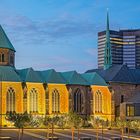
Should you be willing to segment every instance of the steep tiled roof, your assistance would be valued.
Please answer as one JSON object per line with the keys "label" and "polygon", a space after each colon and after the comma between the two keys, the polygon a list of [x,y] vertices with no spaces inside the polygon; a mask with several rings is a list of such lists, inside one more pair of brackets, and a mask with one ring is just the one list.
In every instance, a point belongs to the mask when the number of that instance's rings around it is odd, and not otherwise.
{"label": "steep tiled roof", "polygon": [[17,70],[17,72],[20,76],[22,80],[22,81],[27,82],[31,82],[42,83],[43,81],[39,74],[31,68],[26,68],[28,69]]}
{"label": "steep tiled roof", "polygon": [[93,73],[86,73],[82,74],[82,77],[87,80],[90,84],[90,85],[94,85],[107,86],[106,82],[105,81],[100,75],[95,72],[91,72]]}
{"label": "steep tiled roof", "polygon": [[41,71],[39,73],[40,75],[44,81],[44,82],[49,83],[55,83],[60,84],[58,83],[62,84],[66,84],[66,83],[65,79],[61,76],[61,74],[57,72],[53,69],[49,69],[51,70]]}
{"label": "steep tiled roof", "polygon": [[75,71],[70,71],[68,72],[62,72],[61,74],[67,82],[67,84],[76,85],[90,85],[80,74]]}
{"label": "steep tiled roof", "polygon": [[130,71],[134,78],[134,80],[136,84],[140,84],[140,69],[130,69]]}
{"label": "steep tiled roof", "polygon": [[0,66],[0,81],[6,81],[17,82],[21,82],[21,80],[18,74],[16,73],[15,68],[8,66]]}
{"label": "steep tiled roof", "polygon": [[114,65],[112,66],[108,69],[104,70],[105,69],[97,69],[89,70],[85,73],[97,72],[106,82],[112,82],[127,83],[132,83],[134,84],[138,82],[135,80],[134,74],[132,74],[131,70],[125,65]]}
{"label": "steep tiled roof", "polygon": [[1,25],[0,26],[0,48],[5,48],[15,51],[15,50],[12,44],[8,38]]}
{"label": "steep tiled roof", "polygon": [[118,71],[114,77],[113,76],[112,82],[119,82],[122,83],[120,82],[125,83],[135,83],[136,82],[129,68],[125,65],[123,65],[119,71]]}

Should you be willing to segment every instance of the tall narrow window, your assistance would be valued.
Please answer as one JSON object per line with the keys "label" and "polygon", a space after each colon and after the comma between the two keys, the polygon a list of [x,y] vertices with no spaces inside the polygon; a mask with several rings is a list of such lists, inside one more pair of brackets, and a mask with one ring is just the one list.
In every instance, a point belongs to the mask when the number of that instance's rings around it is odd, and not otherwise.
{"label": "tall narrow window", "polygon": [[57,113],[60,112],[60,95],[57,89],[55,89],[52,93],[52,111],[53,113]]}
{"label": "tall narrow window", "polygon": [[30,103],[30,111],[31,113],[38,112],[38,94],[36,89],[34,87],[30,92],[30,101],[29,99]]}
{"label": "tall narrow window", "polygon": [[98,112],[98,92],[96,92],[95,95],[95,112]]}
{"label": "tall narrow window", "polygon": [[129,116],[134,116],[135,112],[134,114],[135,111],[134,110],[134,105],[133,104],[129,104],[127,105],[126,106],[126,115]]}
{"label": "tall narrow window", "polygon": [[99,112],[100,114],[102,111],[102,97],[103,99],[102,94],[99,90],[95,93],[95,112]]}
{"label": "tall narrow window", "polygon": [[2,54],[0,54],[0,62],[2,62]]}
{"label": "tall narrow window", "polygon": [[121,103],[125,102],[124,101],[124,95],[121,95]]}
{"label": "tall narrow window", "polygon": [[3,63],[4,61],[5,63],[5,57],[3,53],[1,57],[3,58],[1,58]]}
{"label": "tall narrow window", "polygon": [[9,112],[14,112],[15,110],[15,93],[14,89],[10,87],[7,92],[6,101],[6,111]]}
{"label": "tall narrow window", "polygon": [[77,89],[74,94],[74,112],[81,113],[82,109],[82,107],[83,97],[81,92],[80,89]]}
{"label": "tall narrow window", "polygon": [[102,112],[102,94],[99,90],[98,94],[99,98],[98,104],[99,102],[99,112]]}

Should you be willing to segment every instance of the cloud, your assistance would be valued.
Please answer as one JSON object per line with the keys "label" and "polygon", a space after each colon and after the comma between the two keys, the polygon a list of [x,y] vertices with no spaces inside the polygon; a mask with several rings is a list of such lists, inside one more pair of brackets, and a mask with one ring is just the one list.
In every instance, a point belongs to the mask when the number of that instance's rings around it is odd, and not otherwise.
{"label": "cloud", "polygon": [[[98,28],[100,28],[100,26],[96,27],[94,23],[84,20],[78,20],[71,18],[70,19],[70,15],[65,14],[61,17],[60,17],[55,20],[46,20],[34,21],[29,18],[25,16],[19,15],[9,15],[5,16],[0,14],[0,18],[3,19],[1,23],[3,27],[11,41],[14,46],[17,46],[16,49],[19,55],[17,55],[18,60],[17,65],[19,68],[26,67],[31,67],[31,66],[36,69],[43,69],[54,68],[57,70],[73,70],[75,69],[83,71],[82,65],[83,67],[84,65],[84,72],[87,66],[88,67],[93,63],[81,62],[84,60],[74,60],[74,58],[72,58],[73,53],[67,52],[64,49],[63,52],[59,48],[55,49],[52,48],[57,46],[62,48],[63,46],[67,46],[72,47],[77,46],[82,49],[80,43],[82,43],[82,39],[86,41],[93,38],[97,33]],[[87,53],[91,55],[92,55],[89,48],[86,52]],[[77,51],[77,57],[81,58],[80,53],[78,53]],[[54,51],[53,56],[49,57],[50,56],[52,51]],[[78,44],[71,44],[74,42],[78,42]],[[65,53],[64,56],[66,57],[62,57],[63,53]],[[27,63],[23,63],[24,60]],[[35,47],[39,47],[35,49],[34,50]],[[43,61],[40,59],[43,58]],[[50,48],[46,47],[50,46]],[[41,47],[43,48],[41,51]],[[28,49],[28,51],[25,50]],[[55,51],[57,50],[58,52]],[[31,57],[32,54],[32,59]]]}
{"label": "cloud", "polygon": [[73,61],[67,58],[60,56],[53,56],[49,58],[49,61],[52,62],[52,61],[54,62],[58,61],[56,62],[63,64],[68,64],[73,63]]}
{"label": "cloud", "polygon": [[83,20],[81,21],[65,18],[61,18],[54,20],[34,21],[29,18],[25,16],[20,15],[12,16],[6,16],[0,15],[0,19],[1,18],[3,17],[3,21],[1,22],[6,31],[13,41],[17,42],[22,41],[22,43],[36,45],[42,43],[40,44],[45,44],[49,42],[53,42],[65,38],[73,38],[77,36],[94,36],[97,31],[97,29],[94,24]]}
{"label": "cloud", "polygon": [[[94,25],[90,23],[81,22],[75,21],[70,21],[66,20],[68,21],[55,21],[51,23],[52,24],[46,27],[49,27],[51,30],[51,32],[49,32],[49,35],[54,38],[72,37],[75,36],[82,35],[86,35],[93,34],[95,30],[94,29]],[[51,27],[55,26],[55,28],[53,28]]]}
{"label": "cloud", "polygon": [[[66,57],[60,56],[50,56],[52,57],[48,57],[46,62],[46,60],[40,60],[36,59],[38,60],[32,62],[32,67],[36,69],[39,69],[37,68],[41,69],[45,69],[54,68],[61,69],[62,71],[62,68],[66,68],[70,66],[72,64],[74,64],[74,62],[70,59]],[[26,62],[25,67],[30,67],[31,66],[30,63],[27,63]],[[31,60],[27,61],[29,62]]]}
{"label": "cloud", "polygon": [[85,52],[90,55],[94,57],[97,57],[97,52],[98,54],[97,49],[98,48],[88,48]]}

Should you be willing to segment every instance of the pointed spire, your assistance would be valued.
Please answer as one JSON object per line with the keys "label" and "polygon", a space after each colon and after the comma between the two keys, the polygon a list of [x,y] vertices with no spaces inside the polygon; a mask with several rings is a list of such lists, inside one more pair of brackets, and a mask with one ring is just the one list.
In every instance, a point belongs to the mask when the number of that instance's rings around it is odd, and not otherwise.
{"label": "pointed spire", "polygon": [[111,67],[112,65],[112,55],[111,50],[110,37],[109,23],[109,13],[107,8],[107,19],[106,32],[106,39],[105,46],[104,59],[104,69],[107,69]]}
{"label": "pointed spire", "polygon": [[106,37],[107,41],[110,41],[110,37],[109,26],[109,13],[107,8],[107,17],[106,30]]}
{"label": "pointed spire", "polygon": [[12,44],[6,34],[1,25],[0,26],[0,48],[6,48],[11,50],[15,52],[15,50]]}

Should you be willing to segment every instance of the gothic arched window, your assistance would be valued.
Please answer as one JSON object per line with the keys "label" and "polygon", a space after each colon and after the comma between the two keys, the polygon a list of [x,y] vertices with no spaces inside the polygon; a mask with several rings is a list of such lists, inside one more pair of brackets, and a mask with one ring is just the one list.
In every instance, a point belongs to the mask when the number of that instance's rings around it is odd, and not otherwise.
{"label": "gothic arched window", "polygon": [[81,113],[82,109],[82,102],[83,100],[81,90],[78,88],[74,93],[74,112]]}
{"label": "gothic arched window", "polygon": [[38,94],[36,89],[34,87],[30,92],[30,101],[29,99],[30,105],[30,111],[31,113],[36,112],[38,112]]}
{"label": "gothic arched window", "polygon": [[9,112],[14,112],[15,110],[15,92],[13,88],[11,87],[10,87],[7,92],[6,101],[6,111]]}
{"label": "gothic arched window", "polygon": [[53,113],[57,113],[60,112],[60,95],[57,89],[55,89],[52,93],[52,111]]}
{"label": "gothic arched window", "polygon": [[102,111],[102,93],[98,90],[95,94],[95,112],[97,112],[101,113]]}

